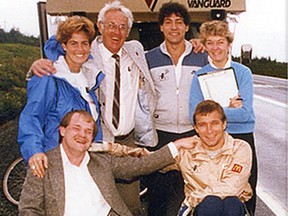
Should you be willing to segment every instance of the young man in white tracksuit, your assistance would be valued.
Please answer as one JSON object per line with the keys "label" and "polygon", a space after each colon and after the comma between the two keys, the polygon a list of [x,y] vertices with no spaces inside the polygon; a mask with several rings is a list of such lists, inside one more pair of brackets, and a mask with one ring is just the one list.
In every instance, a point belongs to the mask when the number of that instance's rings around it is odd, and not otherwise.
{"label": "young man in white tracksuit", "polygon": [[[164,145],[170,142],[183,137],[191,136],[195,134],[193,127],[189,119],[189,95],[192,78],[196,71],[208,63],[206,53],[200,53],[196,54],[191,43],[185,40],[185,35],[189,28],[190,21],[187,9],[182,4],[169,2],[163,5],[159,12],[159,19],[160,29],[163,33],[164,37],[164,42],[159,46],[146,53],[146,57],[156,92],[157,102],[156,108],[154,114],[154,121],[159,140],[157,147],[147,148],[152,151],[159,149]],[[181,203],[184,198],[183,183],[183,179],[178,171],[172,171],[164,174],[158,172],[142,178],[142,182],[148,186],[148,215],[176,215]]]}

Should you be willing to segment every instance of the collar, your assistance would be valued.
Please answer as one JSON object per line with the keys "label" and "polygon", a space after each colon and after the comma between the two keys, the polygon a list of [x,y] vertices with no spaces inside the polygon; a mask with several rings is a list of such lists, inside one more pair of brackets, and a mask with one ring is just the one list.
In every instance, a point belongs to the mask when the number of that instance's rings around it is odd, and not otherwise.
{"label": "collar", "polygon": [[[99,77],[98,75],[102,73],[102,72],[99,71],[96,66],[93,59],[89,59],[82,65],[81,70],[82,74],[83,73],[87,80],[89,86],[88,87],[90,88],[94,86],[96,85],[94,84],[100,85],[98,84],[102,81],[103,77]],[[59,56],[58,60],[55,62],[54,63],[54,67],[55,67],[57,71],[56,72],[53,76],[66,79],[72,86],[77,88],[77,83],[75,83],[75,80],[64,57],[65,56]],[[97,84],[96,81],[96,76],[97,78]],[[98,81],[98,76],[99,78],[99,80]]]}
{"label": "collar", "polygon": [[[100,43],[99,46],[99,50],[100,48],[101,55],[104,61],[108,61],[110,59],[113,54],[114,53],[112,53],[105,47],[103,43]],[[120,57],[121,60],[122,52],[123,48],[121,46],[121,48],[117,53]]]}
{"label": "collar", "polygon": [[[56,70],[55,76],[60,77],[64,77],[72,73],[66,61],[64,56],[60,55],[56,62],[54,62],[54,66],[56,67],[57,71]],[[96,65],[95,67],[94,60],[92,59],[88,59],[82,66],[80,69],[80,71],[86,72],[87,70],[90,73],[97,71],[97,69],[95,69]]]}
{"label": "collar", "polygon": [[232,59],[230,54],[228,57],[227,63],[226,61],[224,68],[220,68],[216,67],[213,63],[213,61],[209,55],[208,57],[208,61],[210,65],[214,68],[218,69],[222,69],[231,67],[231,63]]}
{"label": "collar", "polygon": [[56,70],[56,71],[55,75],[61,77],[65,74],[70,73],[71,73],[70,70],[70,69],[66,61],[64,56],[62,55],[54,62],[54,66],[61,69],[62,70]]}
{"label": "collar", "polygon": [[[186,40],[185,41],[185,50],[183,54],[181,54],[185,56],[189,54],[190,54],[193,48],[192,44]],[[165,41],[161,43],[159,47],[160,47],[160,49],[163,53],[169,55],[170,57],[170,55],[167,50],[166,42]]]}
{"label": "collar", "polygon": [[[63,165],[64,167],[69,166],[76,166],[74,165],[70,162],[62,145],[61,143],[60,145],[60,149]],[[87,151],[86,150],[85,155],[79,167],[80,168],[88,165],[89,161],[90,161],[90,157]]]}

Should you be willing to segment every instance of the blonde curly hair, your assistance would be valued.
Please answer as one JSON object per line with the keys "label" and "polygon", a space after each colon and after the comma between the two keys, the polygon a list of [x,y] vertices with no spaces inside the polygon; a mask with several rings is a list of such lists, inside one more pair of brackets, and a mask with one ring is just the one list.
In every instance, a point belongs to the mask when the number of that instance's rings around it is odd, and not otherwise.
{"label": "blonde curly hair", "polygon": [[212,20],[214,21],[204,22],[200,27],[200,39],[203,44],[205,44],[208,36],[221,36],[226,37],[227,40],[230,45],[232,43],[234,39],[234,35],[233,34],[229,29],[228,23],[223,21],[217,20]]}

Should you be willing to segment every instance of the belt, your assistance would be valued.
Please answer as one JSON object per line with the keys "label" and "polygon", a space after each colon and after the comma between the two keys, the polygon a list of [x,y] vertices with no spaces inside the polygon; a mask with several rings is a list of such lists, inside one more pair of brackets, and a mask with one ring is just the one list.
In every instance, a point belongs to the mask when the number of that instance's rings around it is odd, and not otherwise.
{"label": "belt", "polygon": [[115,138],[115,141],[120,141],[124,140],[130,136],[134,133],[134,129],[132,129],[129,133],[125,135],[117,136],[113,137]]}

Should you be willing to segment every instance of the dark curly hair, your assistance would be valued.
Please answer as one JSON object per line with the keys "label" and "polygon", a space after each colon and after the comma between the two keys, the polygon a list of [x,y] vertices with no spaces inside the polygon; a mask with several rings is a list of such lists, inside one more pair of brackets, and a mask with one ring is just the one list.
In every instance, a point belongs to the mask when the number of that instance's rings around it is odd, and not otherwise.
{"label": "dark curly hair", "polygon": [[183,18],[185,25],[189,25],[190,23],[190,16],[189,16],[187,8],[183,5],[179,3],[175,2],[169,2],[164,4],[163,4],[159,11],[159,14],[158,19],[159,25],[162,25],[164,21],[165,18],[170,16],[173,14],[177,15],[178,16]]}

